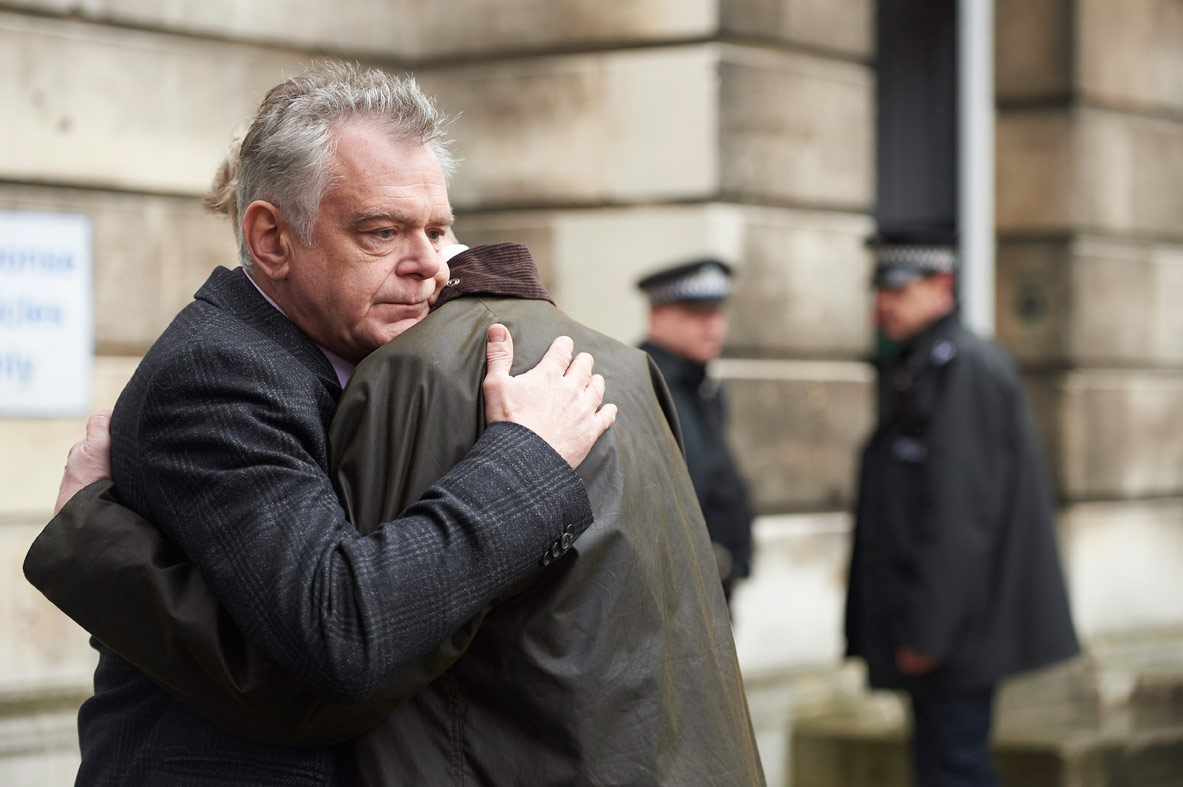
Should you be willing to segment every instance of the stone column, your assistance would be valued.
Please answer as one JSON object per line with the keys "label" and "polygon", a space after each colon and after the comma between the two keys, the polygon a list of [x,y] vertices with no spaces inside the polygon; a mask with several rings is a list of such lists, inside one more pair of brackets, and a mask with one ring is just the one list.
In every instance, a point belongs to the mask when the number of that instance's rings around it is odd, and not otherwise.
{"label": "stone column", "polygon": [[997,97],[998,335],[1026,368],[1062,503],[1061,538],[1077,626],[1086,640],[1131,636],[1141,631],[1183,629],[1183,407],[1183,131],[1183,3],[1171,0],[999,0],[997,8]]}

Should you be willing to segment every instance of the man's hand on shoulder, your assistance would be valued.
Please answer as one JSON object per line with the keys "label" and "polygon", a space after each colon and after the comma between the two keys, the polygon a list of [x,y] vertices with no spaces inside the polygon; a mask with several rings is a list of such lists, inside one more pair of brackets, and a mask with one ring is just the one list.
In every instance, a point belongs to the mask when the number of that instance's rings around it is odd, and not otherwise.
{"label": "man's hand on shoulder", "polygon": [[87,420],[85,439],[74,444],[69,451],[54,510],[55,517],[73,495],[85,487],[97,481],[111,476],[110,449],[110,428],[111,410],[103,410],[93,415]]}
{"label": "man's hand on shoulder", "polygon": [[587,455],[594,443],[615,421],[617,410],[614,404],[601,405],[605,389],[603,376],[592,373],[593,359],[588,353],[581,353],[572,360],[573,342],[569,337],[558,337],[538,364],[528,372],[514,377],[509,374],[513,358],[513,344],[508,329],[501,325],[493,325],[488,332],[487,356],[488,368],[483,385],[487,422],[510,421],[531,429],[550,445],[573,467],[577,467]]}

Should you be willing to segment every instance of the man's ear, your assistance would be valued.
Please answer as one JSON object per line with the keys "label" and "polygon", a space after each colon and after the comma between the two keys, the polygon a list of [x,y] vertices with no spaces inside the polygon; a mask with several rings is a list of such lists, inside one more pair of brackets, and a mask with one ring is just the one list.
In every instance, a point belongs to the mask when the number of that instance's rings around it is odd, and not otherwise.
{"label": "man's ear", "polygon": [[277,283],[287,278],[293,240],[290,226],[285,222],[279,209],[269,202],[258,200],[249,205],[243,215],[242,226],[244,240],[258,270],[269,279]]}

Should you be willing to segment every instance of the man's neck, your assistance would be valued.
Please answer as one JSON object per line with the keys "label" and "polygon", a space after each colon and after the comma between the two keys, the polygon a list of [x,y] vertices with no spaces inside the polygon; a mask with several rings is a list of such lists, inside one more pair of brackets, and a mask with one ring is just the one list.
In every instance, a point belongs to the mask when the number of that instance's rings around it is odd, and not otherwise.
{"label": "man's neck", "polygon": [[[317,342],[318,347],[330,363],[342,388],[346,386],[357,365],[343,358]],[[247,269],[246,274],[248,279],[270,305],[290,320],[291,319],[264,287],[253,275],[253,270]],[[264,278],[265,284],[270,285],[269,281]]]}
{"label": "man's neck", "polygon": [[243,266],[247,277],[260,293],[266,298],[268,302],[282,313],[284,313],[283,309],[279,306],[274,297],[273,291],[273,284],[268,280],[266,276],[259,274],[256,268],[247,268]]}

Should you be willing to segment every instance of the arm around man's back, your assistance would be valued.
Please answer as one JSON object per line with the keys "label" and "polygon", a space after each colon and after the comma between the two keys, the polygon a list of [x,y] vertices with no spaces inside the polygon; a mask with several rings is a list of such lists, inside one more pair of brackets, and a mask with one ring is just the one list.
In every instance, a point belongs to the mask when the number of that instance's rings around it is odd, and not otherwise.
{"label": "arm around man's back", "polygon": [[[469,619],[500,590],[536,569],[541,544],[550,544],[569,523],[582,532],[592,519],[585,492],[569,466],[532,432],[509,424],[488,430],[470,454],[399,519],[362,538],[348,522],[316,457],[325,437],[318,419],[292,417],[291,391],[281,369],[224,352],[186,359],[203,373],[168,375],[169,394],[150,398],[137,429],[136,454],[126,464],[148,469],[143,482],[149,517],[180,545],[250,639],[290,672],[330,698],[355,701],[375,691],[413,657],[424,653]],[[120,487],[119,416],[116,412],[116,484]],[[250,379],[249,396],[238,385],[243,377]]]}
{"label": "arm around man's back", "polygon": [[[469,621],[387,683],[364,706],[335,704],[308,690],[241,637],[217,597],[181,551],[146,520],[119,505],[108,489],[93,483],[110,474],[105,418],[97,417],[88,423],[87,438],[72,449],[62,483],[62,501],[72,488],[95,484],[74,498],[36,541],[24,566],[29,580],[82,626],[192,708],[232,732],[255,739],[297,744],[333,743],[367,730],[392,708],[435,677],[462,652],[480,618]],[[510,531],[502,544],[531,562],[551,540],[548,532],[539,543],[531,538],[527,524],[557,514],[559,523],[581,529],[586,495],[564,464],[539,438],[518,427],[500,424],[483,437],[478,456],[493,462],[499,472],[526,472],[546,494],[500,498],[535,510],[524,522],[508,510]],[[560,417],[600,421],[593,430],[551,422],[567,435],[583,433],[584,446],[574,445],[582,457],[610,422],[614,407],[598,414],[599,394],[588,397],[584,388],[601,384],[594,378],[582,383],[587,368],[567,369],[571,345],[556,340],[557,350],[534,378],[535,386],[567,385],[575,389],[577,404],[523,387],[503,373],[512,359],[512,344],[490,343],[487,357],[504,397],[519,395],[519,401],[498,401],[492,406],[513,414],[522,410],[521,394],[534,403],[562,408]],[[327,689],[338,696],[351,696],[361,690],[352,683],[365,677],[362,670],[338,675],[339,687]],[[548,466],[554,478],[536,472]],[[551,513],[536,510],[550,502]]]}
{"label": "arm around man's back", "polygon": [[72,497],[32,544],[23,567],[28,580],[86,630],[194,711],[229,732],[251,740],[292,745],[332,745],[373,729],[396,706],[417,692],[454,660],[451,654],[466,645],[470,635],[466,627],[441,644],[434,653],[417,660],[365,703],[333,703],[291,676],[246,639],[188,559],[160,530],[116,501],[110,478],[93,482]]}
{"label": "arm around man's back", "polygon": [[[109,480],[101,480],[76,493],[34,543],[24,564],[28,580],[88,631],[192,709],[232,733],[254,740],[299,745],[325,745],[347,740],[372,728],[397,706],[427,685],[463,653],[481,621],[480,613],[419,658],[412,660],[363,703],[333,703],[293,678],[243,636],[195,567],[156,527],[115,501]],[[480,448],[493,461],[553,465],[561,486],[570,474],[563,461],[535,436],[517,425],[496,425]],[[525,535],[518,549],[534,555],[540,548]],[[541,501],[514,499],[514,506],[538,506]],[[562,515],[574,517],[577,523],[580,511],[565,509]],[[529,444],[524,452],[513,449],[515,441]],[[582,489],[573,489],[573,497],[580,500]]]}

